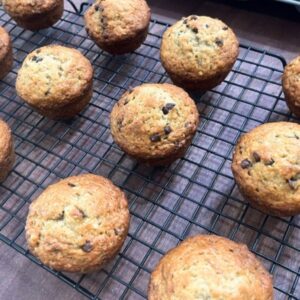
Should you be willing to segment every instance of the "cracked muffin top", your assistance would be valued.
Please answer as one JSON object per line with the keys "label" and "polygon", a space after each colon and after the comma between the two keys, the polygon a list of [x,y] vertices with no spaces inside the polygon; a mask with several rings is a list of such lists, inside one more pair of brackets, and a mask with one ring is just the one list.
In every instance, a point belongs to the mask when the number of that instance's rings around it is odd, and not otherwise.
{"label": "cracked muffin top", "polygon": [[294,215],[300,212],[300,125],[288,122],[277,122],[264,124],[257,127],[242,136],[236,146],[233,156],[232,170],[238,185],[245,198],[249,200],[255,206],[267,213],[278,215]]}
{"label": "cracked muffin top", "polygon": [[0,62],[8,57],[7,56],[7,55],[11,47],[11,43],[9,35],[6,30],[2,27],[0,25]]}
{"label": "cracked muffin top", "polygon": [[293,112],[298,116],[300,116],[300,56],[298,56],[289,63],[285,68],[282,80],[283,89],[287,103],[292,112]]}
{"label": "cracked muffin top", "polygon": [[151,275],[148,295],[150,300],[180,300],[184,299],[195,300],[218,300],[222,299],[231,300],[273,300],[273,295],[272,278],[257,259],[248,249],[246,245],[239,244],[225,238],[212,235],[199,235],[187,239],[178,246],[167,253],[160,261]]}
{"label": "cracked muffin top", "polygon": [[40,14],[48,12],[58,7],[62,4],[62,0],[2,0],[2,3],[5,10],[13,17],[24,17],[31,16],[34,14]]}
{"label": "cracked muffin top", "polygon": [[187,76],[190,80],[207,79],[214,77],[220,73],[226,72],[230,70],[235,62],[239,52],[239,43],[233,31],[225,24],[222,21],[205,16],[199,16],[193,15],[182,19],[166,30],[163,36],[161,48],[161,57],[163,65],[169,72],[183,76]]}
{"label": "cracked muffin top", "polygon": [[137,35],[138,33],[143,32],[147,29],[150,21],[150,9],[145,0],[97,0],[87,11],[85,14],[85,21],[88,32],[95,39],[106,43],[123,40],[126,40]]}
{"label": "cracked muffin top", "polygon": [[29,249],[35,255],[45,264],[57,270],[72,272],[88,272],[100,268],[118,253],[127,235],[130,217],[126,198],[123,192],[109,180],[100,176],[89,174],[86,174],[67,178],[49,186],[30,206],[26,224],[26,236]]}
{"label": "cracked muffin top", "polygon": [[189,144],[195,133],[199,122],[199,116],[197,108],[194,102],[184,90],[171,84],[144,84],[126,92],[113,108],[111,115],[111,132],[116,143],[127,153],[141,160],[156,159],[170,156],[180,149],[185,147]]}
{"label": "cracked muffin top", "polygon": [[58,45],[49,45],[37,49],[29,54],[24,61],[18,73],[16,83],[16,87],[18,95],[31,105],[46,108],[51,108],[60,107],[75,102],[91,89],[93,74],[93,69],[91,64],[88,59],[83,56],[78,50]]}

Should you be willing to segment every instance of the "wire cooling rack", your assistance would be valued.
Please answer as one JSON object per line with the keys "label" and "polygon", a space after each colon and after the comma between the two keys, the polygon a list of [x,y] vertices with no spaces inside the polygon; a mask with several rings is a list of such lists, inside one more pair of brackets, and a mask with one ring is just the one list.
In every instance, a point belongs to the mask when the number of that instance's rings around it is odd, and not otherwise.
{"label": "wire cooling rack", "polygon": [[[300,217],[282,218],[267,216],[248,206],[239,193],[234,182],[230,168],[232,150],[240,134],[264,122],[291,119],[282,95],[280,82],[285,61],[281,57],[250,46],[241,45],[239,58],[233,70],[221,85],[203,95],[193,95],[201,112],[202,120],[192,144],[184,158],[165,168],[155,169],[140,165],[128,157],[113,143],[109,128],[109,114],[114,104],[129,86],[135,86],[145,82],[164,82],[169,80],[159,62],[159,49],[162,35],[168,25],[155,20],[151,22],[150,33],[145,43],[134,53],[118,57],[111,56],[99,50],[86,35],[81,14],[65,11],[63,19],[52,28],[33,33],[17,27],[1,9],[0,24],[10,32],[13,42],[15,60],[13,70],[0,84],[0,116],[10,124],[14,134],[17,159],[14,169],[0,188],[0,239],[25,256],[91,299],[144,299],[147,295],[147,287],[150,273],[161,256],[187,236],[199,233],[214,233],[247,244],[273,275],[276,299],[300,299],[300,239]],[[28,252],[24,235],[24,227],[29,205],[45,187],[61,178],[90,171],[108,177],[125,191],[128,197],[132,216],[129,235],[121,252],[104,270],[88,275],[59,273],[44,266]],[[17,71],[26,55],[37,47],[52,43],[64,44],[78,49],[90,59],[95,69],[93,100],[88,108],[71,122],[56,122],[43,118],[20,100],[16,95],[14,85]]]}

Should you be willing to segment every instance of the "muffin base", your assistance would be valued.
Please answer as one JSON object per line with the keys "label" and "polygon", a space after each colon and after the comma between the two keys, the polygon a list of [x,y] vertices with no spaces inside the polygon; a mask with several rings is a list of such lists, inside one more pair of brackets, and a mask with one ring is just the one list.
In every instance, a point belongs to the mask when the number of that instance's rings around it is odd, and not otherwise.
{"label": "muffin base", "polygon": [[174,162],[176,160],[183,157],[191,144],[192,140],[193,139],[188,139],[190,140],[186,140],[185,144],[178,149],[178,150],[167,156],[164,156],[155,158],[151,158],[145,159],[144,157],[136,155],[133,155],[129,153],[124,149],[121,147],[124,152],[131,157],[137,160],[139,163],[144,164],[151,167],[162,167],[167,166]]}
{"label": "muffin base", "polygon": [[189,76],[180,76],[176,74],[169,70],[167,70],[167,72],[174,84],[188,90],[195,90],[204,92],[213,88],[222,83],[227,76],[231,70],[231,67],[230,69],[216,75],[215,77],[202,80],[202,79],[197,80],[193,78],[189,78]]}
{"label": "muffin base", "polygon": [[15,162],[15,154],[13,145],[12,144],[10,150],[9,154],[4,160],[0,161],[0,182],[2,182],[5,180],[12,169]]}
{"label": "muffin base", "polygon": [[13,58],[12,47],[11,42],[10,42],[8,51],[4,58],[0,63],[0,79],[4,78],[10,71],[12,67],[13,63]]}
{"label": "muffin base", "polygon": [[64,5],[63,0],[59,5],[50,11],[44,13],[31,15],[30,17],[26,16],[27,17],[13,17],[14,21],[21,27],[33,31],[50,27],[56,23],[58,21],[59,21],[63,14],[64,9]]}
{"label": "muffin base", "polygon": [[116,55],[120,55],[132,52],[139,48],[145,40],[148,34],[148,26],[147,28],[140,32],[136,35],[132,37],[125,39],[117,41],[109,41],[105,42],[96,38],[91,34],[90,35],[91,37],[98,46],[105,51],[111,54]]}
{"label": "muffin base", "polygon": [[295,205],[291,205],[283,207],[271,207],[269,204],[271,203],[266,204],[261,200],[260,200],[252,195],[247,191],[245,189],[240,183],[236,181],[238,187],[241,194],[243,195],[244,199],[248,201],[251,206],[266,214],[274,216],[283,217],[287,217],[294,216],[300,214],[300,207]]}
{"label": "muffin base", "polygon": [[93,85],[91,84],[87,92],[82,96],[72,101],[72,103],[60,107],[50,108],[43,108],[35,106],[32,105],[27,102],[27,103],[39,113],[44,116],[50,119],[55,120],[65,120],[70,119],[74,117],[86,107],[89,103],[92,97],[93,91]]}

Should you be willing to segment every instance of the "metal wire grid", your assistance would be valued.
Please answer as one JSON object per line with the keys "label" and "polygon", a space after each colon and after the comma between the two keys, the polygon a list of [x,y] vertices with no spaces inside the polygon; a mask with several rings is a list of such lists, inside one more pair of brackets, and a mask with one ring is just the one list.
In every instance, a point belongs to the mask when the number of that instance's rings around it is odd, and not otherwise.
{"label": "metal wire grid", "polygon": [[[232,150],[240,134],[264,122],[291,119],[282,96],[280,80],[285,61],[279,56],[248,46],[241,46],[239,60],[223,84],[203,95],[193,95],[201,112],[202,120],[192,145],[183,159],[177,161],[168,168],[153,169],[138,164],[129,158],[113,143],[109,129],[109,114],[113,105],[127,88],[146,82],[164,82],[169,80],[159,62],[159,49],[161,37],[168,25],[154,20],[151,24],[150,33],[144,45],[134,53],[120,57],[113,57],[99,50],[87,37],[83,27],[82,17],[70,11],[66,11],[61,21],[50,29],[33,33],[19,28],[0,9],[0,24],[9,30],[13,40],[15,61],[13,70],[0,84],[0,116],[10,124],[14,134],[17,159],[14,169],[8,178],[0,187],[0,239],[74,288],[91,299],[145,299],[150,272],[163,254],[187,236],[197,233],[216,233],[247,244],[274,276],[275,299],[300,299],[300,288],[298,284],[300,272],[300,242],[298,238],[300,231],[300,217],[282,218],[267,216],[252,208],[242,199],[235,185],[230,168]],[[62,178],[84,172],[93,172],[110,178],[127,193],[132,217],[129,235],[120,254],[102,271],[87,275],[59,273],[44,266],[27,251],[24,234],[24,226],[30,202],[48,185]],[[67,44],[78,49],[91,60],[95,69],[93,101],[86,110],[70,122],[56,122],[45,119],[25,105],[15,94],[14,84],[17,70],[26,55],[37,47],[51,43]]]}

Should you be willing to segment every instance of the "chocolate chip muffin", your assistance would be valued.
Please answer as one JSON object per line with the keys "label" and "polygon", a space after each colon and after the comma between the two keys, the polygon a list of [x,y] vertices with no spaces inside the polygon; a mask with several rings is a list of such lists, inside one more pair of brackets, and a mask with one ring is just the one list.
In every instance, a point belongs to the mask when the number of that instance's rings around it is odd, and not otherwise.
{"label": "chocolate chip muffin", "polygon": [[122,54],[131,52],[137,49],[143,42],[146,38],[150,21],[150,10],[145,0],[97,0],[86,12],[84,17],[85,21],[86,30],[88,34],[100,48],[112,54]]}
{"label": "chocolate chip muffin", "polygon": [[236,146],[233,154],[232,171],[238,186],[241,192],[248,201],[255,207],[268,214],[282,216],[292,216],[300,213],[300,125],[295,123],[283,122],[278,122],[274,123],[269,123],[259,126],[242,136]]}
{"label": "chocolate chip muffin", "polygon": [[12,67],[13,60],[12,45],[11,40],[9,35],[4,28],[0,26],[0,79],[4,78],[11,69]]}
{"label": "chocolate chip muffin", "polygon": [[11,131],[7,123],[0,119],[0,182],[4,181],[8,174],[11,170],[15,161],[15,154],[13,144],[13,140],[12,136]]}
{"label": "chocolate chip muffin", "polygon": [[247,246],[233,242],[225,238],[212,235],[199,235],[187,239],[178,246],[166,254],[160,261],[151,275],[148,297],[149,300],[181,300],[185,299],[194,300],[204,299],[217,300],[223,299],[230,300],[273,300],[273,294],[272,279],[270,275],[252,253],[248,250]]}
{"label": "chocolate chip muffin", "polygon": [[283,90],[287,104],[289,108],[296,116],[300,117],[300,56],[298,56],[288,64],[285,68],[284,73],[282,78],[282,82]]}
{"label": "chocolate chip muffin", "polygon": [[64,7],[64,0],[42,0],[2,0],[3,7],[7,14],[20,26],[26,29],[33,30],[37,30],[50,27],[58,21],[61,17],[63,13]]}
{"label": "chocolate chip muffin", "polygon": [[111,132],[115,141],[125,152],[139,161],[153,166],[160,165],[166,165],[183,156],[190,144],[196,132],[199,120],[199,116],[197,108],[193,101],[184,90],[173,85],[167,84],[144,84],[126,92],[113,108],[111,115]]}
{"label": "chocolate chip muffin", "polygon": [[67,178],[49,186],[30,206],[26,224],[26,236],[29,249],[36,256],[46,265],[58,271],[77,272],[86,273],[100,268],[115,257],[120,250],[125,240],[128,231],[130,218],[127,201],[124,193],[109,180],[100,176],[89,174],[86,174]]}
{"label": "chocolate chip muffin", "polygon": [[161,47],[161,60],[164,67],[174,83],[187,89],[190,89],[206,91],[216,86],[222,82],[231,70],[237,58],[239,51],[239,43],[233,31],[225,24],[219,20],[204,16],[197,16],[193,15],[182,19],[166,30],[163,36]]}
{"label": "chocolate chip muffin", "polygon": [[16,84],[17,93],[24,101],[35,109],[41,114],[51,119],[65,119],[72,118],[87,106],[92,96],[93,78],[93,69],[91,63],[78,51],[74,49],[57,45],[51,45],[37,49],[28,55],[24,61],[18,73]]}

